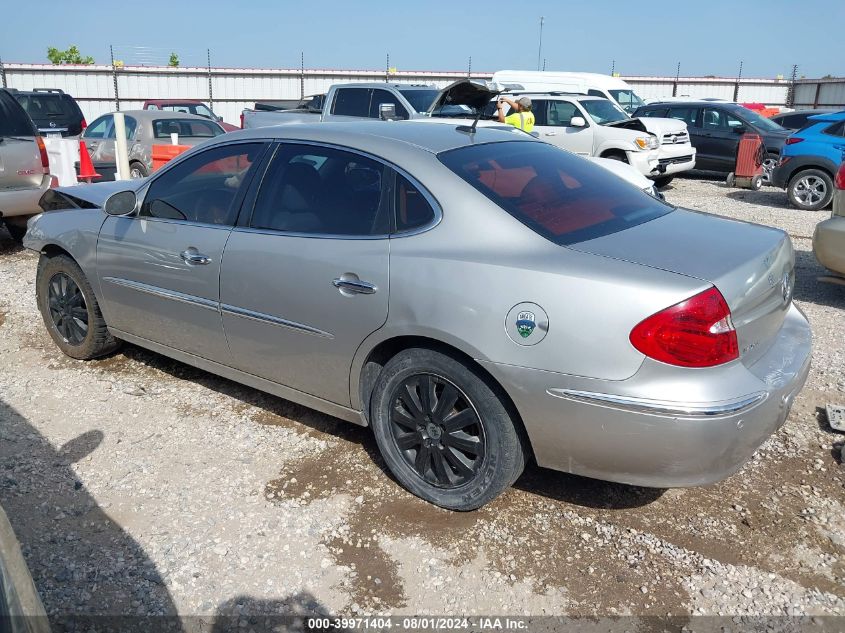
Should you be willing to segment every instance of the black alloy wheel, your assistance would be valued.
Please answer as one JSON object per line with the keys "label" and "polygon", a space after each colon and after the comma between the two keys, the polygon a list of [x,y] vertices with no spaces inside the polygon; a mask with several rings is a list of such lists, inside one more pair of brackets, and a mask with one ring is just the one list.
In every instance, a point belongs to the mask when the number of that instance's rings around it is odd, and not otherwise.
{"label": "black alloy wheel", "polygon": [[409,376],[400,383],[393,393],[390,422],[391,435],[404,460],[423,481],[438,488],[449,489],[460,487],[473,480],[481,469],[487,450],[485,432],[477,411],[468,398],[455,384],[437,375],[423,373]]}
{"label": "black alloy wheel", "polygon": [[88,311],[83,293],[77,284],[66,273],[60,272],[51,277],[48,284],[48,302],[49,314],[56,329],[66,342],[72,345],[81,345],[87,336],[89,327],[88,318]]}

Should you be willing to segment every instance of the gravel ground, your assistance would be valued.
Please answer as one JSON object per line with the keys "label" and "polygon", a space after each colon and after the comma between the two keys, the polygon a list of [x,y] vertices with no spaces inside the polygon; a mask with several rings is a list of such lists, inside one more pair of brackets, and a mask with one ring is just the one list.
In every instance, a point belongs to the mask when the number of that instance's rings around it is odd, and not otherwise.
{"label": "gravel ground", "polygon": [[845,287],[816,280],[823,272],[812,256],[813,224],[828,215],[791,210],[782,191],[729,191],[717,180],[679,178],[664,192],[671,203],[782,228],[791,234],[797,254],[796,300],[811,321],[815,335],[814,367],[787,423],[735,477],[706,488],[662,491],[612,484],[530,467],[512,490],[480,511],[462,514],[440,510],[408,495],[387,475],[370,432],[129,345],[105,360],[84,363],[64,357],[50,341],[34,305],[35,256],[0,236],[0,501],[9,515],[49,614],[338,614],[689,615],[845,615],[845,494],[845,471],[839,457],[843,436],[830,430],[823,410],[827,403],[845,404]]}

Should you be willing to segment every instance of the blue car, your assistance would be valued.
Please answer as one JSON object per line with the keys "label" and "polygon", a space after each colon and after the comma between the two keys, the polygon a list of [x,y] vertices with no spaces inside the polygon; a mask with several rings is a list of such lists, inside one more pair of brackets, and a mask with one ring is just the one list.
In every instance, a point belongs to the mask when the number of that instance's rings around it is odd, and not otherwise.
{"label": "blue car", "polygon": [[840,165],[845,159],[845,111],[815,115],[809,118],[805,127],[792,134],[785,142],[777,165],[772,174],[772,184],[786,189],[790,203],[797,208],[804,210],[818,210],[827,207],[831,202],[834,190],[833,180]]}

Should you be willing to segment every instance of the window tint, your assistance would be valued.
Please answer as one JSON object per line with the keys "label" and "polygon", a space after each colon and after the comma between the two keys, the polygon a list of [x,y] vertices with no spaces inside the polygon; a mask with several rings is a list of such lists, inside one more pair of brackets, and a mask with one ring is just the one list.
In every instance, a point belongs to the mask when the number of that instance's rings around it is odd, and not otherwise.
{"label": "window tint", "polygon": [[228,145],[207,150],[186,159],[163,173],[153,181],[145,199],[140,215],[145,216],[221,225],[233,225],[237,214],[237,193],[249,175],[251,166],[260,155],[263,145],[258,143]]}
{"label": "window tint", "polygon": [[833,136],[841,137],[845,136],[845,122],[840,122],[827,127],[824,131],[825,134]]}
{"label": "window tint", "polygon": [[553,126],[557,126],[570,127],[572,117],[581,115],[575,105],[571,103],[562,101],[551,101],[548,112],[548,125]]}
{"label": "window tint", "polygon": [[199,138],[209,138],[214,137],[223,133],[222,128],[214,122],[189,119],[161,119],[153,121],[153,130],[155,138],[164,138],[169,139],[171,133],[177,133],[180,137]]}
{"label": "window tint", "polygon": [[422,89],[404,90],[400,89],[399,92],[411,105],[414,110],[419,113],[423,113],[427,111],[439,94],[439,90],[426,90]]}
{"label": "window tint", "polygon": [[594,96],[603,98],[607,98],[607,96],[602,91],[595,89],[589,89],[587,94],[589,95],[587,96]]}
{"label": "window tint", "polygon": [[404,176],[397,174],[396,179],[395,211],[396,221],[396,232],[403,232],[424,226],[435,218],[435,212],[421,191]]}
{"label": "window tint", "polygon": [[262,181],[251,223],[254,228],[309,234],[359,236],[384,235],[388,233],[386,206],[382,200],[384,168],[380,163],[350,152],[317,146],[290,145],[280,147],[273,159]]}
{"label": "window tint", "polygon": [[702,118],[702,127],[707,130],[726,131],[745,126],[743,122],[735,116],[725,111],[712,108],[704,108]]}
{"label": "window tint", "polygon": [[611,95],[622,107],[628,113],[635,111],[640,106],[644,105],[642,99],[631,90],[626,90],[611,90],[609,91]]}
{"label": "window tint", "polygon": [[[133,138],[137,125],[137,120],[130,116],[124,115],[125,127],[125,135],[127,140]],[[107,138],[112,139],[116,139],[116,134],[115,127],[112,125],[108,132]]]}
{"label": "window tint", "polygon": [[591,239],[626,229],[672,212],[672,207],[633,187],[607,170],[579,157],[544,143],[530,142],[499,142],[461,148],[441,153],[438,158],[450,169],[507,212],[540,235],[557,244],[568,244]]}
{"label": "window tint", "polygon": [[392,93],[385,90],[377,89],[373,89],[372,94],[369,115],[370,118],[380,118],[380,104],[394,104],[396,115],[402,119],[408,119],[409,117],[407,110]]}
{"label": "window tint", "polygon": [[74,114],[72,106],[72,100],[70,103],[59,94],[22,94],[18,95],[18,100],[32,119],[55,119],[72,116]]}
{"label": "window tint", "polygon": [[543,126],[548,125],[548,120],[547,111],[550,104],[548,101],[541,99],[532,99],[532,111],[535,116],[535,126]]}
{"label": "window tint", "polygon": [[0,91],[0,137],[9,136],[34,136],[36,133],[32,122],[26,114],[22,107],[6,91]]}
{"label": "window tint", "polygon": [[582,106],[594,121],[600,125],[620,121],[626,120],[630,117],[614,103],[608,100],[597,100],[593,99],[580,101]]}
{"label": "window tint", "polygon": [[334,102],[332,109],[332,114],[346,116],[367,117],[369,114],[370,96],[371,90],[364,88],[340,88],[336,90]]}
{"label": "window tint", "polygon": [[112,122],[112,115],[104,115],[93,122],[86,129],[83,134],[83,138],[105,138],[108,132]]}
{"label": "window tint", "polygon": [[686,122],[689,127],[698,127],[698,117],[699,109],[695,107],[671,107],[668,111],[668,118],[678,119]]}

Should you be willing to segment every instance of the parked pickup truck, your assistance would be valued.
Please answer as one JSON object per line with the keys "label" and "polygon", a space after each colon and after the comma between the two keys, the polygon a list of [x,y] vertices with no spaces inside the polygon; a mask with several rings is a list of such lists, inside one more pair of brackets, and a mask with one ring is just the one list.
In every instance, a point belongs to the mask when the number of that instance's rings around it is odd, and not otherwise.
{"label": "parked pickup truck", "polygon": [[439,94],[438,88],[430,85],[394,84],[379,82],[335,84],[331,86],[325,97],[321,108],[318,101],[307,102],[303,108],[275,111],[255,110],[247,109],[242,112],[242,128],[254,128],[285,124],[353,120],[365,118],[389,120],[401,120],[422,117]]}

